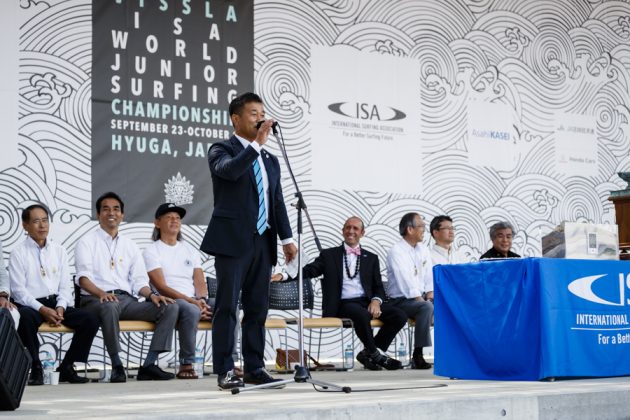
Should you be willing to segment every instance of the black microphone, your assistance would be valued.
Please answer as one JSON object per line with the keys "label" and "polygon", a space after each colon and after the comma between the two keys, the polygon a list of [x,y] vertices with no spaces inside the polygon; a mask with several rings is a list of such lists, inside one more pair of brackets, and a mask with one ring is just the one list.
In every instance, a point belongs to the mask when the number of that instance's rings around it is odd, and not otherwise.
{"label": "black microphone", "polygon": [[[279,122],[275,121],[274,122],[272,125],[272,131],[274,135],[277,135],[278,133],[277,129],[278,125],[278,123]],[[256,127],[258,130],[261,126],[265,121],[266,120],[260,120],[262,121],[258,121],[256,125]]]}

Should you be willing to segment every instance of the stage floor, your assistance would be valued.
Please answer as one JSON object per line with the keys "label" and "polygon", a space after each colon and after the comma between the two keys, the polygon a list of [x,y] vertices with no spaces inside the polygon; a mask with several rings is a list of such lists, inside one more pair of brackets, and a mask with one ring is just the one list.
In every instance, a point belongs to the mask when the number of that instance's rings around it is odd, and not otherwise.
{"label": "stage floor", "polygon": [[[359,419],[363,420],[434,419],[630,419],[630,377],[565,380],[550,382],[512,382],[453,380],[434,376],[432,371],[417,371],[413,370],[372,372],[363,370],[349,372],[312,372],[315,379],[352,387],[353,392],[349,394],[338,392],[316,392],[310,384],[291,383],[285,389],[259,390],[237,395],[217,390],[215,374],[196,380],[174,380],[163,382],[137,382],[134,378],[123,384],[93,383],[82,385],[69,385],[26,387],[20,408],[13,412],[0,412],[0,417],[20,419],[43,418],[83,419],[88,418],[127,418],[175,419],[182,418],[244,419]],[[280,377],[290,379],[292,375],[274,375]]]}

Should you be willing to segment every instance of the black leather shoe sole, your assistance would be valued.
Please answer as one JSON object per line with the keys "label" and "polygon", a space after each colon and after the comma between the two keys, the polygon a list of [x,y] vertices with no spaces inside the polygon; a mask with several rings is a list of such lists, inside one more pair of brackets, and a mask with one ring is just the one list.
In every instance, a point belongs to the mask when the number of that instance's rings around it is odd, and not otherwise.
{"label": "black leather shoe sole", "polygon": [[425,361],[424,361],[420,363],[413,363],[412,365],[412,369],[418,369],[422,370],[431,369],[433,365]]}
{"label": "black leather shoe sole", "polygon": [[387,357],[385,361],[381,366],[388,370],[397,370],[402,369],[402,363],[399,361],[395,359],[388,357]]}
{"label": "black leather shoe sole", "polygon": [[40,367],[40,369],[32,368],[31,371],[28,382],[29,387],[30,386],[37,386],[42,385],[44,384],[43,377],[43,371]]}
{"label": "black leather shoe sole", "polygon": [[231,380],[219,379],[218,383],[218,387],[222,390],[230,390],[236,388],[244,387],[244,383],[243,382],[240,378],[234,377]]}
{"label": "black leather shoe sole", "polygon": [[28,380],[28,385],[31,386],[37,386],[42,385],[44,384],[43,379],[44,378],[33,378]]}
{"label": "black leather shoe sole", "polygon": [[[249,377],[246,373],[243,378],[244,383],[251,385],[260,385],[271,384],[282,381],[282,379],[273,379],[275,378],[267,379],[262,379],[253,377]],[[271,388],[275,388],[279,389],[283,388],[287,385],[283,383],[281,383],[274,386]]]}
{"label": "black leather shoe sole", "polygon": [[112,371],[109,382],[112,383],[125,383],[127,379],[126,376],[124,369],[121,367],[117,373],[114,369],[114,371]]}
{"label": "black leather shoe sole", "polygon": [[358,353],[356,359],[363,365],[365,369],[369,370],[376,371],[382,370],[381,366],[380,366],[373,361],[369,356],[362,351],[363,352]]}
{"label": "black leather shoe sole", "polygon": [[176,376],[173,374],[168,372],[164,372],[155,365],[147,367],[139,367],[138,372],[136,379],[139,381],[154,380],[171,380]]}
{"label": "black leather shoe sole", "polygon": [[76,375],[60,375],[59,381],[62,382],[67,382],[73,384],[80,384],[87,383],[91,380],[88,378],[79,376],[75,374]]}

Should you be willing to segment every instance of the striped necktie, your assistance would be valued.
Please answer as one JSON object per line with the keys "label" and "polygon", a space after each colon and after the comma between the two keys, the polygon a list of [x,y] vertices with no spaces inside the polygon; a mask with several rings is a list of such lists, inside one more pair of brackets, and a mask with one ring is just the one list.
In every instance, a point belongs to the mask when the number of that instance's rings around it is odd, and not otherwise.
{"label": "striped necktie", "polygon": [[260,236],[263,234],[267,227],[267,218],[265,206],[265,196],[263,186],[263,182],[261,168],[257,158],[253,163],[253,168],[256,182],[257,186],[258,198],[258,213],[256,229]]}

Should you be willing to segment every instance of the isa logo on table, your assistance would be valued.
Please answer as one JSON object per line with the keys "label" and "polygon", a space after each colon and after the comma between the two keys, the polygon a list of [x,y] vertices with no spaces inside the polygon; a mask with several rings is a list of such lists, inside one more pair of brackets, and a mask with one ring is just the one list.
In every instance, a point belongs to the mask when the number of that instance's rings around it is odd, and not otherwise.
{"label": "isa logo on table", "polygon": [[[613,306],[619,306],[630,305],[630,299],[626,299],[626,288],[630,289],[630,274],[619,273],[617,278],[609,274],[602,274],[583,277],[573,280],[568,286],[568,290],[574,295],[585,300],[599,304]],[[603,292],[606,292],[604,296],[599,295]],[[610,292],[613,292],[613,297]],[[594,291],[595,288],[598,292]],[[610,300],[614,297],[614,300]]]}

